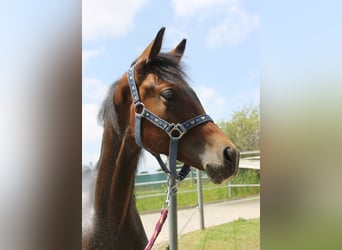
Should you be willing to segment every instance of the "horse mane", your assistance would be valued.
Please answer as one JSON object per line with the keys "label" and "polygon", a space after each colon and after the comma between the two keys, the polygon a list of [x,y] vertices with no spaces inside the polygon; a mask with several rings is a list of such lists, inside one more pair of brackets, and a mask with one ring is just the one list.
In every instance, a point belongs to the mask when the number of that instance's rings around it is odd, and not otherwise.
{"label": "horse mane", "polygon": [[[156,57],[154,58],[142,67],[138,74],[139,79],[144,79],[148,73],[152,73],[157,75],[160,80],[168,82],[174,84],[187,84],[185,79],[188,78],[184,70],[182,65],[175,60],[175,58],[166,53],[161,53]],[[113,99],[119,80],[118,80],[112,84],[109,89],[107,95],[102,104],[99,112],[97,118],[100,125],[103,126],[109,121],[112,125],[115,132],[120,136],[119,132],[120,130],[118,123],[118,119],[114,104]],[[131,66],[135,64],[136,60],[131,64]]]}
{"label": "horse mane", "polygon": [[119,133],[118,119],[117,114],[113,101],[114,94],[119,83],[119,81],[115,81],[110,87],[108,91],[107,95],[102,104],[99,112],[97,118],[99,124],[104,127],[105,123],[108,121],[111,123],[116,133]]}

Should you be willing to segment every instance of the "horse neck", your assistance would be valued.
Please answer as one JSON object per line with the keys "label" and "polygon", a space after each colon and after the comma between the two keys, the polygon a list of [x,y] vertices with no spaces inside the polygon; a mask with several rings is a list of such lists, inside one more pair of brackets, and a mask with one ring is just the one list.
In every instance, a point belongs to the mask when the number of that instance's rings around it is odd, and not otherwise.
{"label": "horse neck", "polygon": [[131,100],[126,97],[130,94],[127,78],[120,80],[114,95],[114,99],[115,111],[117,115],[117,124],[113,124],[111,119],[105,120],[100,157],[98,164],[98,173],[95,191],[93,226],[91,231],[84,237],[83,244],[86,249],[143,249],[147,243],[147,238],[139,215],[135,205],[134,194],[134,179],[139,156],[141,149],[136,145],[134,137],[129,129]]}
{"label": "horse neck", "polygon": [[[147,242],[147,238],[135,205],[134,196],[134,183],[137,164],[141,149],[136,145],[135,140],[129,129],[129,102],[124,105],[120,105],[117,109],[118,114],[120,114],[119,125],[120,128],[128,128],[125,130],[115,131],[112,122],[108,121],[104,124],[104,128],[100,159],[98,165],[98,174],[95,193],[94,208],[94,230],[92,238],[88,244],[94,248],[98,246],[104,247],[107,249],[143,249]],[[122,100],[127,102],[127,98]]]}
{"label": "horse neck", "polygon": [[128,138],[127,133],[121,139],[110,131],[110,127],[105,126],[102,145],[101,155],[99,163],[99,169],[96,188],[95,199],[95,213],[101,218],[111,221],[116,224],[122,224],[125,219],[130,208],[133,202],[134,185],[135,173],[140,151],[132,138]]}
{"label": "horse neck", "polygon": [[135,174],[140,152],[140,149],[136,145],[132,138],[128,139],[126,138],[122,143],[119,152],[118,156],[115,163],[114,171],[112,177],[112,183],[109,196],[110,196],[110,201],[108,205],[109,212],[108,215],[112,218],[109,218],[113,220],[120,225],[123,225],[128,215],[128,212],[131,211],[131,207],[135,205],[133,198],[135,177]]}

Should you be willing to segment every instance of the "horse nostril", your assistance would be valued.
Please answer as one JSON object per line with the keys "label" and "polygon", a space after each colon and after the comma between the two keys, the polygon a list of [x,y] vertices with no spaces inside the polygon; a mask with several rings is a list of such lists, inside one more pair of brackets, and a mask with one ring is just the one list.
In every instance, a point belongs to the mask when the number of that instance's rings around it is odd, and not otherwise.
{"label": "horse nostril", "polygon": [[224,149],[224,159],[234,164],[235,164],[236,158],[236,152],[233,148],[229,147],[228,147]]}

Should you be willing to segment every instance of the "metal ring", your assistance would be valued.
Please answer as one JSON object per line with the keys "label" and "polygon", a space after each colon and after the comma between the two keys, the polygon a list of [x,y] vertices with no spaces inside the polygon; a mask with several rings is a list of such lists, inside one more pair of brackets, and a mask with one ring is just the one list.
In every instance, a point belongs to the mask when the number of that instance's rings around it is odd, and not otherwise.
{"label": "metal ring", "polygon": [[180,139],[185,133],[187,131],[183,131],[179,128],[180,126],[180,124],[178,124],[174,126],[171,130],[167,132],[169,136],[176,139]]}
{"label": "metal ring", "polygon": [[141,102],[139,102],[134,105],[134,109],[135,113],[141,115],[143,113],[144,109],[145,108],[143,103]]}

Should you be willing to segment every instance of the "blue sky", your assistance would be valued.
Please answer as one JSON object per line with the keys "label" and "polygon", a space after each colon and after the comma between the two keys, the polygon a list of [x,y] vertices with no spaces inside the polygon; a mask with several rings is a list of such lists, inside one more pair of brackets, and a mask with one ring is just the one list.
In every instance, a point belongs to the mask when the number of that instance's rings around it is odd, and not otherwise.
{"label": "blue sky", "polygon": [[[259,105],[260,94],[259,43],[260,16],[257,1],[227,0],[190,0],[186,1],[178,0],[168,1],[146,0],[106,1],[100,4],[94,0],[83,1],[82,16],[82,61],[83,71],[82,94],[83,98],[82,105],[83,109],[82,120],[82,164],[95,163],[99,157],[102,129],[97,123],[96,114],[109,86],[127,70],[130,64],[152,40],[161,27],[166,27],[162,51],[171,49],[183,39],[187,38],[187,47],[182,60],[189,78],[189,84],[194,88],[207,112],[215,121],[228,120],[234,111],[248,105]],[[156,163],[145,157],[139,166],[140,170],[154,171],[158,167]]]}

